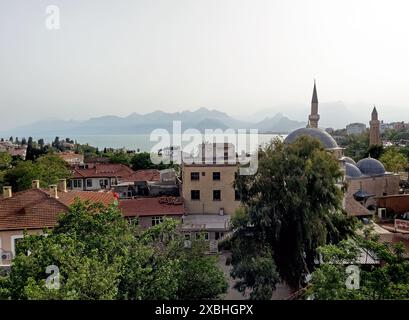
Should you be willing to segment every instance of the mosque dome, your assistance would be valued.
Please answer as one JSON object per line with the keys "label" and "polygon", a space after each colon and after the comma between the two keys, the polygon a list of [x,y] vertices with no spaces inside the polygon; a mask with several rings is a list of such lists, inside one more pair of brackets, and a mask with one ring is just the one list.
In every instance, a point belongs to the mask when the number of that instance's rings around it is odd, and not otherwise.
{"label": "mosque dome", "polygon": [[351,177],[361,177],[362,175],[362,173],[360,169],[355,165],[348,162],[345,163],[346,176]]}
{"label": "mosque dome", "polygon": [[288,144],[292,143],[301,136],[309,136],[317,139],[323,144],[324,148],[329,149],[339,148],[336,142],[330,134],[325,131],[318,128],[301,128],[292,132],[285,138],[284,143],[288,143]]}
{"label": "mosque dome", "polygon": [[380,175],[385,174],[385,169],[382,163],[379,161],[375,159],[369,157],[361,160],[357,163],[357,166],[363,174],[372,176],[373,175]]}
{"label": "mosque dome", "polygon": [[356,166],[357,164],[352,158],[345,156],[340,159],[346,163],[352,164],[352,165]]}

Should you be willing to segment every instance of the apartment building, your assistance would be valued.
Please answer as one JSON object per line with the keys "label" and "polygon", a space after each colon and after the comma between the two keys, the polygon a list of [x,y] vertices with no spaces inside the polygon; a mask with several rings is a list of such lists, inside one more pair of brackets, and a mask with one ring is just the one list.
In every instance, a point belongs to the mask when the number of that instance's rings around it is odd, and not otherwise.
{"label": "apartment building", "polygon": [[182,175],[183,186],[182,191],[186,209],[188,214],[214,215],[232,215],[239,206],[240,202],[238,194],[234,188],[234,182],[238,169],[237,165],[233,164],[190,164],[192,165],[183,164]]}
{"label": "apartment building", "polygon": [[182,179],[183,183],[182,190],[185,208],[185,214],[182,218],[182,229],[187,240],[201,236],[210,242],[210,252],[217,252],[217,241],[223,238],[230,230],[230,216],[233,215],[240,205],[239,193],[234,189],[234,182],[238,169],[237,164],[183,164],[182,169]]}

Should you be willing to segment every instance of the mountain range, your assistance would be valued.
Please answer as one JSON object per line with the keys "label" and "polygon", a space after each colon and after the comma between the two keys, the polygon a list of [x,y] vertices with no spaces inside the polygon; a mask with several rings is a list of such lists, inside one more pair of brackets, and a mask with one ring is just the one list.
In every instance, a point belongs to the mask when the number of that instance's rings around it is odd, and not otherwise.
{"label": "mountain range", "polygon": [[234,129],[258,129],[260,133],[287,133],[297,128],[305,126],[306,122],[292,120],[280,112],[274,115],[255,122],[236,119],[226,113],[215,110],[210,110],[206,108],[201,108],[195,111],[187,111],[170,113],[161,111],[155,111],[150,113],[144,114],[133,113],[125,117],[113,116],[106,116],[96,117],[83,121],[66,120],[56,119],[47,119],[6,131],[0,132],[0,136],[45,136],[96,135],[144,134],[149,134],[155,129],[162,128],[172,132],[173,121],[180,120],[182,126],[182,130],[193,128],[202,132],[206,129],[220,129],[225,130],[229,128]]}

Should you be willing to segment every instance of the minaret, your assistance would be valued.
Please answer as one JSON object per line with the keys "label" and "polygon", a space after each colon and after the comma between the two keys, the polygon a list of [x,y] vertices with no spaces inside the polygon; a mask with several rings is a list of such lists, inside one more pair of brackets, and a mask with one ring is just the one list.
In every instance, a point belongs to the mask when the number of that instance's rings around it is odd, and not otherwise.
{"label": "minaret", "polygon": [[371,121],[369,122],[370,126],[370,130],[369,145],[381,145],[380,126],[380,122],[378,119],[378,114],[375,106],[374,106],[371,117]]}
{"label": "minaret", "polygon": [[311,113],[309,116],[309,122],[308,127],[313,128],[318,128],[318,122],[320,118],[320,116],[318,113],[318,98],[317,96],[316,83],[314,79],[314,83],[313,94],[311,104]]}

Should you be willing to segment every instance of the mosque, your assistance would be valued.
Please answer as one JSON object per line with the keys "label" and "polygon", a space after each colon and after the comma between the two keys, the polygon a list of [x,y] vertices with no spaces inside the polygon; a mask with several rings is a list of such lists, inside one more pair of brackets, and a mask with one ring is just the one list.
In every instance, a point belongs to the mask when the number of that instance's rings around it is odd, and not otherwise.
{"label": "mosque", "polygon": [[[400,179],[399,175],[392,173],[386,171],[383,164],[379,161],[370,157],[361,160],[356,163],[352,158],[344,156],[344,149],[340,147],[332,136],[327,132],[318,127],[320,116],[318,113],[318,97],[315,80],[314,85],[311,106],[311,112],[308,118],[308,124],[306,128],[301,128],[294,131],[289,134],[284,141],[286,143],[293,143],[298,137],[306,135],[318,139],[327,150],[332,153],[339,162],[344,174],[344,181],[347,185],[347,189],[343,201],[344,208],[349,215],[360,216],[373,216],[376,212],[376,198],[391,195],[395,195],[399,193],[399,185]],[[373,108],[370,124],[370,145],[381,145],[380,128],[380,124],[376,107]]]}

